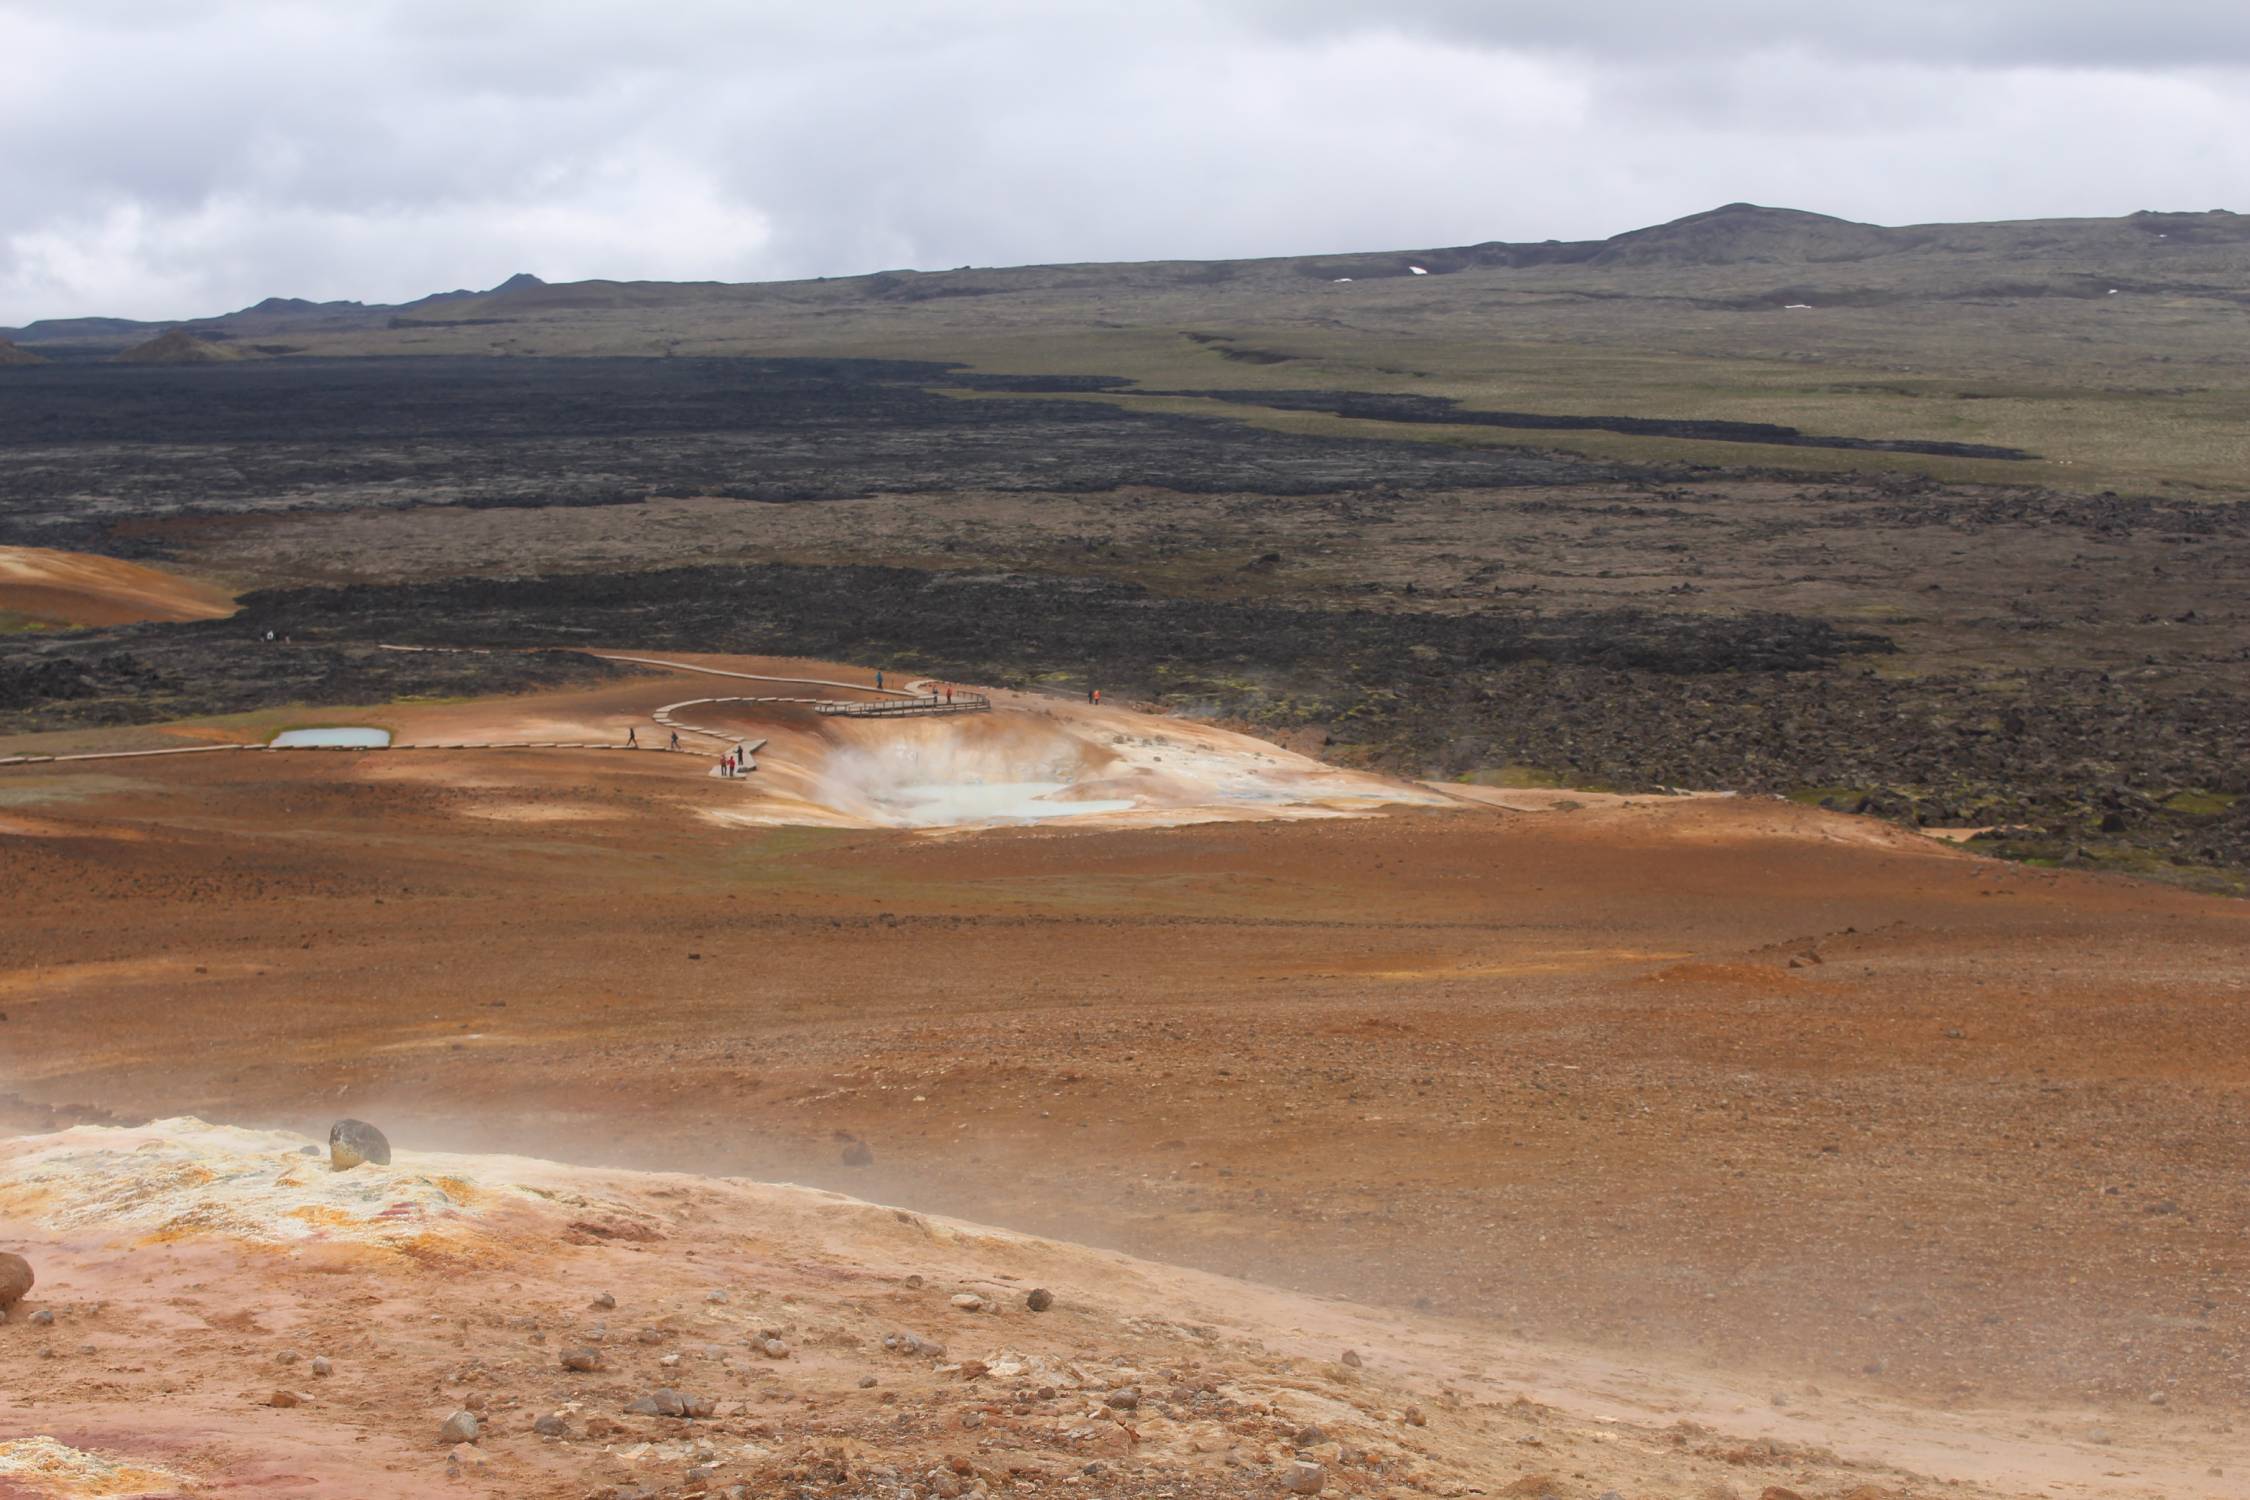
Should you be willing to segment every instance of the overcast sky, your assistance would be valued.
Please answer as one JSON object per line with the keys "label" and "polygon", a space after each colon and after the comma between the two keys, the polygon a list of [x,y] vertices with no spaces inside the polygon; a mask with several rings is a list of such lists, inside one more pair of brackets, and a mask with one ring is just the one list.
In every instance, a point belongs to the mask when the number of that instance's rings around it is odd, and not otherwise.
{"label": "overcast sky", "polygon": [[2250,206],[2250,5],[2241,0],[1535,0],[632,0],[0,0],[0,324],[93,312],[160,319],[219,313],[272,294],[393,302],[528,270],[542,276],[744,280],[967,264],[1255,255],[1601,236],[1741,199],[1889,223]]}

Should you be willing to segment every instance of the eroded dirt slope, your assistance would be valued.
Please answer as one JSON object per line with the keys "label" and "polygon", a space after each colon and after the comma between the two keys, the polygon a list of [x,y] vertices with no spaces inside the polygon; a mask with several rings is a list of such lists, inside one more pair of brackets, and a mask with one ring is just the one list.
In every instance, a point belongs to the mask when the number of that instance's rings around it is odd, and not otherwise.
{"label": "eroded dirt slope", "polygon": [[[0,871],[12,896],[0,993],[9,1118],[20,1128],[178,1113],[317,1131],[339,1110],[380,1116],[423,1145],[797,1180],[1198,1267],[1660,1360],[1953,1407],[2029,1402],[2075,1434],[2157,1410],[2210,1434],[2239,1422],[2246,1397],[2242,1180],[2250,922],[2239,902],[1990,862],[1886,825],[1772,801],[1509,794],[1373,818],[945,835],[886,829],[739,826],[757,786],[717,782],[702,756],[404,752],[195,758],[12,770],[0,788]],[[587,722],[585,695],[409,709],[431,722],[547,712],[557,727]]]}
{"label": "eroded dirt slope", "polygon": [[86,1127],[0,1143],[0,1228],[36,1261],[42,1281],[0,1329],[0,1494],[48,1499],[207,1494],[418,1496],[443,1491],[518,1496],[1155,1496],[1500,1494],[1522,1496],[1807,1494],[1888,1500],[1918,1495],[2220,1495],[2207,1472],[2215,1450],[2173,1421],[2141,1422],[2121,1447],[2011,1426],[2015,1414],[1943,1415],[1812,1391],[1770,1401],[1726,1379],[1675,1377],[1522,1344],[1455,1320],[1379,1312],[809,1190],[689,1176],[589,1170],[529,1159],[399,1150],[391,1163],[332,1171],[325,1149],[301,1137],[173,1119],[132,1130]]}

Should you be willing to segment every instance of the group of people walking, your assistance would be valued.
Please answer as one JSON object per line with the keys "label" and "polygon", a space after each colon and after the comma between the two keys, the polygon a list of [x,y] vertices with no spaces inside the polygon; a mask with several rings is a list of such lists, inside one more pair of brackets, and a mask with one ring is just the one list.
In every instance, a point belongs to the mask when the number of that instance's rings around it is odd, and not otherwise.
{"label": "group of people walking", "polygon": [[[718,765],[718,773],[722,778],[732,779],[746,775],[751,768],[746,747],[739,742],[721,756]],[[629,748],[639,748],[637,726],[628,725],[626,744]],[[668,749],[675,752],[681,749],[680,734],[675,730],[670,733]]]}

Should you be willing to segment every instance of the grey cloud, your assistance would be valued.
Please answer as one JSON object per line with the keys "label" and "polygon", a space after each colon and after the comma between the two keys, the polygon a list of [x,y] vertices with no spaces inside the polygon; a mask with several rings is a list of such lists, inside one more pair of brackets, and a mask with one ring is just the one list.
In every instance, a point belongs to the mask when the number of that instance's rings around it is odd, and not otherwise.
{"label": "grey cloud", "polygon": [[1821,0],[1668,0],[1623,0],[1577,5],[1521,0],[1395,0],[1378,8],[1354,0],[1254,0],[1260,23],[1281,34],[1303,36],[1393,30],[1491,48],[1554,50],[1608,58],[1721,59],[1755,53],[1790,51],[1833,59],[1908,61],[1930,66],[1974,68],[2052,66],[2103,69],[2193,67],[2250,64],[2250,9],[2232,0],[2155,0],[2131,5],[2114,0],[1888,0],[1873,4],[1825,3]]}
{"label": "grey cloud", "polygon": [[94,311],[170,317],[223,310],[272,294],[393,300],[509,275],[751,279],[968,263],[1246,255],[1605,234],[1740,198],[1892,222],[2221,206],[2250,178],[2250,106],[2235,10],[2157,2],[2130,13],[2082,4],[1823,6],[1531,6],[1317,0],[1094,0],[1063,6],[1024,0],[872,0],[841,6],[684,0],[563,4],[390,0],[317,7],[277,1],[0,3],[0,53],[12,61],[0,132],[0,323]]}

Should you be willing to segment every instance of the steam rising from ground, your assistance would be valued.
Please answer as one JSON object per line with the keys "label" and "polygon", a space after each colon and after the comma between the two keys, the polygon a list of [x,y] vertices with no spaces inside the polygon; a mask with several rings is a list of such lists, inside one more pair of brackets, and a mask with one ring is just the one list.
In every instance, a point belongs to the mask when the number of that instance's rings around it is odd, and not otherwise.
{"label": "steam rising from ground", "polygon": [[822,801],[876,822],[909,827],[933,827],[1035,820],[1131,809],[1134,799],[1089,797],[1081,784],[1096,781],[1109,757],[1090,744],[1067,736],[986,736],[959,733],[895,738],[886,744],[845,746],[830,755],[821,772]]}
{"label": "steam rising from ground", "polygon": [[1444,799],[1421,788],[1328,766],[1256,739],[1205,725],[1109,710],[1081,709],[1032,700],[986,714],[883,721],[826,720],[818,733],[778,737],[760,760],[758,797],[747,806],[717,812],[721,821],[938,829],[1060,820],[1152,825],[1250,818],[1341,816],[1394,804],[1440,804]]}

